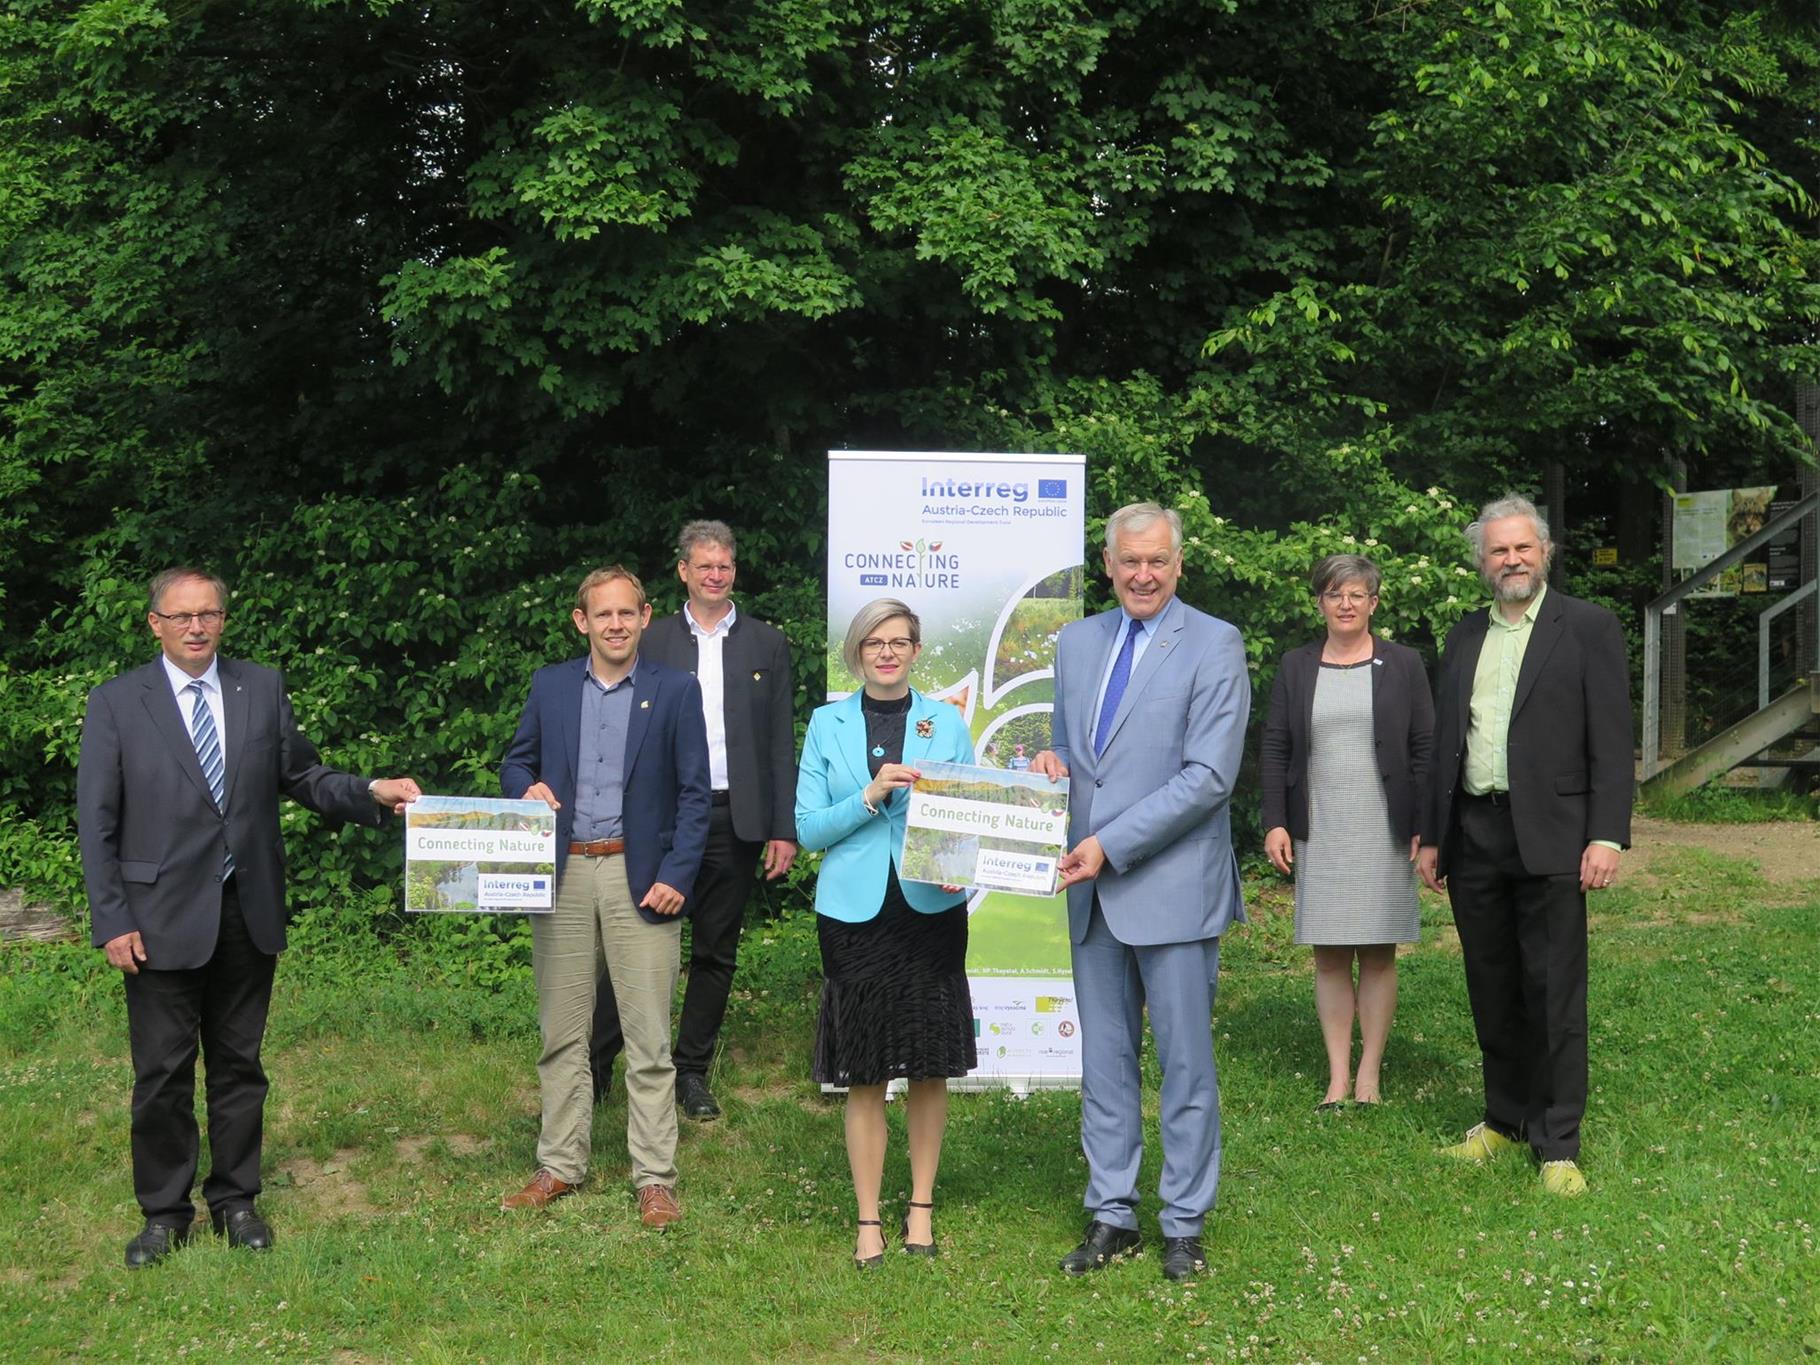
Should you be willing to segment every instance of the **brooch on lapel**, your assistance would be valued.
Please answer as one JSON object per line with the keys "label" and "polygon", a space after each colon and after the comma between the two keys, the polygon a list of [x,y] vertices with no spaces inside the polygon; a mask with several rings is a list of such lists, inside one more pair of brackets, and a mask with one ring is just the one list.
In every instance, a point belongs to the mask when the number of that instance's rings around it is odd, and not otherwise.
{"label": "brooch on lapel", "polygon": [[917,721],[915,729],[918,736],[926,739],[933,736],[935,727],[932,719],[924,718]]}

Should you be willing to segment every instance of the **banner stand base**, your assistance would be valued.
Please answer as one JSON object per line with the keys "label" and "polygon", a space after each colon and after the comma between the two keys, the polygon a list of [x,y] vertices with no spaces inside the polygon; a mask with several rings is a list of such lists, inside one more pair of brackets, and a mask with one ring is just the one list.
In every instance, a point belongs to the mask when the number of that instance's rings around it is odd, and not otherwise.
{"label": "banner stand base", "polygon": [[[949,1079],[948,1087],[950,1094],[1005,1092],[1012,1098],[1022,1100],[1037,1090],[1062,1090],[1079,1092],[1081,1078],[1063,1075],[1033,1075],[1015,1076],[995,1075],[991,1076],[970,1076]],[[886,1102],[898,1100],[907,1094],[907,1082],[900,1078],[887,1082]],[[845,1095],[847,1087],[824,1083],[819,1087],[824,1096]]]}

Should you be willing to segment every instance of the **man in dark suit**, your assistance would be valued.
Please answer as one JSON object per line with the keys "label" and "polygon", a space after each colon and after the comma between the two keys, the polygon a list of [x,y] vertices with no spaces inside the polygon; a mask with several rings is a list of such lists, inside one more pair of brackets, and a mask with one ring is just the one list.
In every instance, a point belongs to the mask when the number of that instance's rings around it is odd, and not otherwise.
{"label": "man in dark suit", "polygon": [[602,959],[619,1003],[627,1057],[627,1140],[642,1222],[658,1229],[677,1220],[675,1075],[670,1053],[670,1007],[679,968],[680,916],[693,890],[707,840],[709,817],[708,756],[699,685],[692,678],[641,656],[640,643],[651,616],[642,585],[629,570],[616,566],[588,574],[578,590],[573,623],[590,644],[587,655],[538,670],[500,774],[507,798],[542,799],[557,812],[557,854],[555,907],[533,920],[533,958],[543,1047],[539,1065],[542,1111],[537,1172],[528,1185],[502,1202],[506,1209],[541,1208],[569,1192],[587,1176],[592,1118],[588,1049]]}
{"label": "man in dark suit", "polygon": [[[682,611],[654,622],[640,645],[644,657],[695,676],[701,688],[709,755],[712,802],[706,852],[688,909],[692,952],[674,1050],[677,1103],[691,1119],[712,1120],[721,1113],[707,1083],[729,997],[747,900],[761,854],[767,880],[787,874],[797,853],[793,814],[796,774],[790,648],[781,631],[738,610],[730,597],[736,573],[734,534],[723,521],[699,520],[686,523],[679,536],[677,572],[688,594]],[[603,974],[597,994],[592,1063],[595,1100],[605,1097],[622,1040],[612,983]]]}
{"label": "man in dark suit", "polygon": [[1577,1162],[1588,1088],[1586,892],[1612,886],[1629,836],[1634,769],[1629,682],[1623,631],[1611,612],[1546,587],[1552,549],[1546,524],[1531,502],[1509,495],[1487,505],[1467,532],[1494,603],[1466,617],[1448,636],[1441,664],[1432,775],[1422,823],[1418,869],[1429,888],[1448,891],[1456,920],[1483,1066],[1485,1118],[1444,1154],[1478,1163],[1528,1141],[1540,1161],[1543,1184],[1552,1193],[1578,1196],[1587,1186]]}
{"label": "man in dark suit", "polygon": [[93,942],[124,975],[134,1076],[131,1130],[135,1193],[147,1221],[125,1250],[128,1268],[150,1266],[187,1241],[196,1210],[190,1198],[200,1153],[192,1098],[199,1041],[205,1060],[211,1168],[202,1188],[214,1229],[238,1248],[269,1249],[272,1231],[257,1212],[266,1076],[259,1057],[278,954],[285,946],[286,913],[278,806],[282,794],[332,819],[375,825],[421,793],[409,778],[370,781],[328,769],[296,726],[281,676],[270,669],[218,657],[228,594],[220,578],[178,567],[152,580],[146,621],[161,647],[160,659],[102,684],[89,697],[78,771],[78,819]]}

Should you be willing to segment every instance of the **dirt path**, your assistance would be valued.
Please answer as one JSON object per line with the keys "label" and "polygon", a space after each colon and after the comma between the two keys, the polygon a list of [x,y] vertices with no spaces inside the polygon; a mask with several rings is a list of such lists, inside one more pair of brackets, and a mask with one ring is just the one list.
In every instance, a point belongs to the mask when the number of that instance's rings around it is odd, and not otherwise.
{"label": "dirt path", "polygon": [[1638,816],[1633,819],[1633,848],[1625,856],[1626,873],[1649,873],[1663,849],[1697,848],[1727,857],[1752,860],[1769,883],[1798,883],[1820,879],[1820,823],[1768,822],[1737,824],[1691,824],[1662,821]]}

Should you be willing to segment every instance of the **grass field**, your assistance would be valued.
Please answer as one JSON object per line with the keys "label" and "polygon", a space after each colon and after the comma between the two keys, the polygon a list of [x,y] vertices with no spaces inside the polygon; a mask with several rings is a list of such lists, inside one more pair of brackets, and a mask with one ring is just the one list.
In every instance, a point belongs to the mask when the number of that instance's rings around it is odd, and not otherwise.
{"label": "grass field", "polygon": [[[355,968],[345,957],[292,955],[282,967],[270,1038],[265,1208],[280,1240],[269,1256],[234,1255],[206,1236],[155,1270],[128,1274],[119,1255],[138,1225],[127,1164],[127,1069],[119,988],[82,949],[6,948],[0,1015],[0,1356],[23,1360],[71,1357],[448,1361],[544,1359],[1487,1361],[1796,1361],[1820,1358],[1820,881],[1768,884],[1744,861],[1678,848],[1598,903],[1592,938],[1592,1095],[1584,1160],[1592,1193],[1577,1202],[1549,1198],[1521,1156],[1482,1169],[1445,1165],[1430,1153],[1477,1118],[1477,1072],[1459,964],[1443,905],[1426,903],[1423,943],[1403,959],[1403,999],[1379,1112],[1316,1116],[1324,1074],[1305,953],[1291,946],[1281,890],[1265,894],[1252,927],[1226,940],[1216,1030],[1224,1097],[1226,1167],[1206,1243],[1212,1273],[1190,1286],[1167,1286],[1151,1252],[1081,1283],[1054,1268],[1081,1228],[1077,1101],[1070,1095],[956,1096],[935,1221],[945,1254],[933,1263],[892,1256],[881,1274],[856,1275],[839,1111],[806,1080],[813,1009],[813,938],[791,923],[752,937],[717,1089],[728,1113],[718,1124],[686,1127],[680,1160],[686,1223],[664,1235],[641,1230],[626,1185],[622,1098],[599,1111],[591,1184],[544,1216],[502,1216],[497,1199],[531,1174],[536,1126],[534,1009],[528,988],[483,995],[428,967]],[[907,1181],[896,1105],[886,1219],[894,1223]],[[1153,1075],[1145,1190],[1156,1185]]]}

